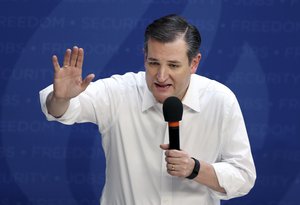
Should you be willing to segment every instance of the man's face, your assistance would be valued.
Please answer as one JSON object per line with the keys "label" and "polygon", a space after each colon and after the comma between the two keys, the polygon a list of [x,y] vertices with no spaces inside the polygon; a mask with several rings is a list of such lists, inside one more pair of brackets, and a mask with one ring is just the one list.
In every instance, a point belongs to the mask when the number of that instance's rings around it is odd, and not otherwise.
{"label": "man's face", "polygon": [[148,42],[148,51],[145,55],[146,80],[148,88],[152,93],[155,98],[158,102],[163,103],[166,98],[171,96],[175,96],[182,100],[186,92],[189,85],[191,74],[195,73],[201,58],[201,56],[199,53],[192,61],[190,65],[189,63],[187,53],[187,46],[184,40],[180,38],[173,42],[167,43],[162,43],[150,38]]}

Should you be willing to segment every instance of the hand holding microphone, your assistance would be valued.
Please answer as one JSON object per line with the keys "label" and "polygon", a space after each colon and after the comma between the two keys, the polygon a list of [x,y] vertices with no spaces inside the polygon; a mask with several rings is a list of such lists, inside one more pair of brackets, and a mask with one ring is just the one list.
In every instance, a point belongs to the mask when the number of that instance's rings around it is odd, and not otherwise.
{"label": "hand holding microphone", "polygon": [[189,179],[194,179],[198,174],[200,167],[199,161],[194,158],[191,158],[188,153],[180,149],[179,121],[182,121],[183,107],[182,102],[176,97],[173,96],[166,99],[163,104],[163,112],[165,120],[168,124],[169,128],[169,148],[165,145],[161,145],[162,149],[166,150],[165,154],[166,156],[167,168],[167,172],[172,176],[185,177]]}

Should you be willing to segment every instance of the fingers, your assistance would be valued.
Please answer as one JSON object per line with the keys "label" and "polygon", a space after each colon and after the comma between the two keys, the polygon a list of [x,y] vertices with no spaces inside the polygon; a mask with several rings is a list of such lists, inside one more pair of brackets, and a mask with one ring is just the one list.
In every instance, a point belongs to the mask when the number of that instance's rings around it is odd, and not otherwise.
{"label": "fingers", "polygon": [[72,51],[71,56],[70,66],[75,67],[77,61],[78,55],[78,47],[76,46],[74,46]]}
{"label": "fingers", "polygon": [[175,164],[180,165],[178,164],[183,164],[187,163],[186,159],[189,158],[184,154],[180,153],[176,153],[176,150],[172,151],[174,150],[167,150],[165,153],[165,160],[167,164]]}
{"label": "fingers", "polygon": [[[82,68],[84,57],[84,50],[81,48],[76,47],[78,46],[74,46],[72,50],[71,49],[67,49],[64,55],[63,67],[69,67],[67,66]],[[53,66],[55,62],[55,70],[57,67],[57,63],[58,63],[56,55],[54,58],[53,56]]]}
{"label": "fingers", "polygon": [[[180,164],[185,163],[185,159],[189,157],[188,156],[184,151],[172,150],[170,150],[166,149],[165,154],[165,160],[167,164]],[[168,148],[168,144],[167,143],[164,147],[164,148]]]}
{"label": "fingers", "polygon": [[165,155],[166,157],[177,158],[187,157],[188,155],[185,151],[179,150],[171,150],[167,149],[165,152]]}
{"label": "fingers", "polygon": [[71,51],[70,49],[67,49],[64,56],[63,66],[65,67],[70,65]]}
{"label": "fingers", "polygon": [[78,57],[76,65],[76,67],[81,68],[82,68],[84,56],[84,50],[81,48],[79,48],[78,51]]}
{"label": "fingers", "polygon": [[93,79],[94,79],[95,75],[94,74],[90,74],[83,80],[82,84],[82,88],[84,91]]}
{"label": "fingers", "polygon": [[164,150],[168,150],[169,148],[169,144],[162,144],[161,143],[160,148]]}
{"label": "fingers", "polygon": [[165,153],[165,157],[167,172],[171,175],[173,176],[184,177],[188,176],[190,171],[190,162],[191,158],[190,158],[188,153],[182,150],[170,150],[168,149],[169,145],[167,144],[163,144],[159,146],[164,150],[166,150]]}
{"label": "fingers", "polygon": [[186,176],[190,175],[191,171],[189,167],[190,167],[188,161],[184,162],[179,161],[175,162],[177,161],[170,162],[172,161],[166,163],[167,172],[171,175],[174,176],[182,177],[186,177]]}
{"label": "fingers", "polygon": [[176,158],[170,157],[166,157],[165,159],[166,163],[175,164],[181,164],[185,163],[184,159],[182,158]]}
{"label": "fingers", "polygon": [[181,165],[175,164],[171,164],[169,163],[166,165],[167,171],[171,176],[185,177],[186,170]]}
{"label": "fingers", "polygon": [[175,171],[179,169],[179,166],[175,164],[167,163],[167,165],[166,166],[168,171]]}
{"label": "fingers", "polygon": [[55,73],[56,71],[57,73],[60,69],[60,66],[58,62],[58,59],[56,55],[53,55],[52,60],[53,65]]}

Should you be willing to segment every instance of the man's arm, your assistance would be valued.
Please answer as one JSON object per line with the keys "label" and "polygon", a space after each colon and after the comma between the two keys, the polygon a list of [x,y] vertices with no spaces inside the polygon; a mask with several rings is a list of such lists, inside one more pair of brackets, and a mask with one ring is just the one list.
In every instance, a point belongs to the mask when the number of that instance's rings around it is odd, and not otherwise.
{"label": "man's arm", "polygon": [[46,104],[46,108],[47,106],[48,113],[57,118],[61,117],[66,111],[68,109],[70,102],[70,100],[58,99],[53,96],[53,92],[51,92],[47,97]]}
{"label": "man's arm", "polygon": [[[167,144],[162,144],[160,147],[164,150],[165,150],[166,159],[167,165],[166,163],[167,171],[171,176],[176,176],[185,178],[191,174],[193,170],[195,165],[195,161],[184,151],[180,150],[168,150],[169,145]],[[213,190],[223,193],[227,193],[226,192],[224,188],[220,186],[218,181],[217,176],[212,165],[206,162],[202,161],[200,161],[200,167],[199,174],[193,179],[197,182],[207,186]]]}
{"label": "man's arm", "polygon": [[[212,189],[218,192],[226,194],[226,192],[224,188],[220,186],[219,182],[218,181],[217,176],[214,169],[212,165],[204,161],[200,161],[200,166],[199,174],[193,179],[197,182],[207,186]],[[195,163],[194,160],[191,160],[193,164],[192,166],[192,170],[193,168]]]}
{"label": "man's arm", "polygon": [[71,99],[77,96],[86,89],[95,76],[94,74],[90,74],[82,81],[82,67],[83,63],[84,53],[83,49],[78,47],[74,46],[72,52],[71,49],[67,49],[65,53],[63,63],[63,67],[59,67],[58,58],[54,55],[52,59],[54,70],[54,74],[53,91],[47,97],[46,104],[48,111],[48,113],[55,117],[61,117],[65,113],[68,108]]}
{"label": "man's arm", "polygon": [[[228,114],[225,118],[222,130],[223,136],[223,143],[221,153],[222,158],[211,164],[200,160],[200,171],[198,175],[194,180],[216,191],[214,194],[217,198],[226,199],[242,196],[248,193],[254,185],[256,177],[256,171],[252,156],[249,142],[245,125],[240,108],[236,99],[234,98],[227,113]],[[161,145],[162,149],[166,150],[166,159],[168,172],[174,176],[184,177],[189,176],[194,166],[194,162],[186,152],[182,150],[167,150],[169,145]],[[176,167],[172,172],[172,165]]]}

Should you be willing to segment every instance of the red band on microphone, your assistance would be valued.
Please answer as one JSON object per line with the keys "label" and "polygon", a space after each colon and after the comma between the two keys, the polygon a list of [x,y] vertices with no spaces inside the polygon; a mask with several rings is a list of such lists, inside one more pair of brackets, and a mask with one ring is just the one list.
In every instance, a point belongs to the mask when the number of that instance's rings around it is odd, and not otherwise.
{"label": "red band on microphone", "polygon": [[179,127],[179,121],[175,121],[177,122],[168,122],[169,127]]}

